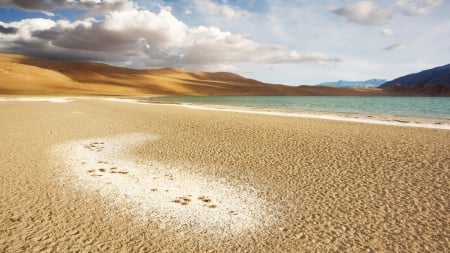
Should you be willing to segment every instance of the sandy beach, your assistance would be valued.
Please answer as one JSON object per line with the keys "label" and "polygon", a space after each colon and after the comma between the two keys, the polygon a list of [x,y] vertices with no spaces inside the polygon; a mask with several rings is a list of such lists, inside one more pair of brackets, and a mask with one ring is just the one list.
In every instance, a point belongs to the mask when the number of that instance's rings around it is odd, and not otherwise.
{"label": "sandy beach", "polygon": [[32,101],[0,101],[0,113],[2,140],[0,147],[0,252],[445,252],[450,250],[450,130],[387,125],[265,114],[251,114],[240,111],[206,110],[173,105],[129,103],[94,98],[72,99],[57,98],[50,102],[43,98]]}

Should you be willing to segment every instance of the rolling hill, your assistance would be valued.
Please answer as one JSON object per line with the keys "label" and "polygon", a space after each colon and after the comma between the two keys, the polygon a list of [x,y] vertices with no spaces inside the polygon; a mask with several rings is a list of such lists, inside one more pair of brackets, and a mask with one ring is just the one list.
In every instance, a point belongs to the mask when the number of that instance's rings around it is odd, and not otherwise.
{"label": "rolling hill", "polygon": [[116,67],[100,63],[56,61],[19,55],[7,54],[0,54],[0,94],[21,95],[121,95],[136,96],[159,95],[194,95],[198,96],[209,95],[347,95],[380,95],[381,89],[342,88],[330,87],[297,86],[299,87],[263,83],[255,80],[246,78],[232,73],[220,72],[216,73],[200,72],[188,72],[180,69],[168,68],[145,70],[141,70]]}

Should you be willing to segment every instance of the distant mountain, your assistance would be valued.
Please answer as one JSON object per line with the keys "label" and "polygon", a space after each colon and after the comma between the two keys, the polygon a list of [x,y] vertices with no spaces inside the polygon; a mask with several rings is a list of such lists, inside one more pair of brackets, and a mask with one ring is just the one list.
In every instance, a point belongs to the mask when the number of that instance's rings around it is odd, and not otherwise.
{"label": "distant mountain", "polygon": [[364,88],[377,87],[386,82],[388,80],[382,79],[369,79],[371,80],[359,81],[347,81],[341,80],[334,82],[326,82],[318,84],[316,85],[319,86],[323,86],[342,87],[362,87]]}
{"label": "distant mountain", "polygon": [[443,86],[450,87],[450,64],[442,66],[422,71],[417,73],[406,75],[385,83],[380,86],[380,88],[385,88],[394,85],[410,87],[422,87],[426,85],[430,85]]}
{"label": "distant mountain", "polygon": [[433,68],[416,73],[403,76],[387,82],[381,85],[379,88],[382,88],[385,92],[398,94],[399,95],[415,95],[446,96],[450,96],[450,64],[442,66]]}

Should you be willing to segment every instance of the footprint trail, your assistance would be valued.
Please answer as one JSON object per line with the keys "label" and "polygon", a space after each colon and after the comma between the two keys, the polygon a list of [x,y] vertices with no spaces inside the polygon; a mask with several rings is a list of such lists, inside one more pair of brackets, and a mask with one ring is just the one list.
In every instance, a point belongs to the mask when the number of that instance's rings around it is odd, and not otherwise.
{"label": "footprint trail", "polygon": [[63,160],[70,173],[62,179],[72,181],[77,189],[88,192],[93,191],[100,193],[105,200],[138,218],[140,222],[149,220],[158,221],[162,227],[170,226],[176,228],[188,226],[192,228],[211,233],[237,233],[250,229],[254,229],[272,219],[273,210],[269,210],[268,205],[258,196],[256,190],[248,186],[231,184],[224,179],[215,179],[191,174],[173,166],[169,166],[157,161],[145,161],[134,159],[130,153],[134,147],[147,142],[156,141],[158,137],[135,133],[106,138],[88,139],[66,143],[56,146],[54,150],[56,156]]}

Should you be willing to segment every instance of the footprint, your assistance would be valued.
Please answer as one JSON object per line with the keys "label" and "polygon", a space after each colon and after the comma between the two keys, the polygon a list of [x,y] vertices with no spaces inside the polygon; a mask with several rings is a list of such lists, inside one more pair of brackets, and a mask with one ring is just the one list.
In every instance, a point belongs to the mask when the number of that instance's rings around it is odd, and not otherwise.
{"label": "footprint", "polygon": [[197,198],[206,204],[203,205],[206,206],[210,208],[215,208],[219,207],[215,204],[212,204],[212,199],[209,198],[205,196],[201,196]]}
{"label": "footprint", "polygon": [[212,201],[211,199],[204,196],[200,196],[198,199],[206,203],[208,203]]}
{"label": "footprint", "polygon": [[181,204],[182,205],[187,205],[192,201],[191,198],[184,196],[182,197],[178,197],[174,200],[172,202]]}
{"label": "footprint", "polygon": [[[138,134],[111,137],[107,148],[104,142],[97,140],[84,140],[58,145],[55,149],[55,155],[64,159],[77,180],[76,186],[81,190],[89,192],[93,191],[98,192],[104,196],[115,196],[109,199],[114,205],[123,204],[138,217],[142,217],[146,220],[151,210],[151,219],[166,224],[179,224],[180,226],[196,224],[201,230],[216,231],[220,230],[208,228],[225,227],[232,233],[257,228],[260,219],[271,220],[271,216],[266,214],[265,203],[255,194],[256,190],[247,190],[242,187],[237,188],[221,180],[217,181],[203,175],[193,175],[175,166],[167,166],[156,161],[152,161],[143,163],[132,160],[126,155],[130,147],[153,141],[156,137]],[[72,180],[71,176],[68,180]]]}
{"label": "footprint", "polygon": [[170,174],[165,174],[164,177],[169,180],[173,181],[174,180],[174,176]]}

